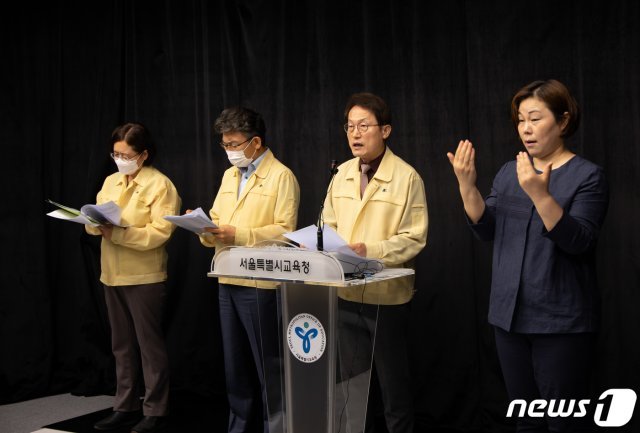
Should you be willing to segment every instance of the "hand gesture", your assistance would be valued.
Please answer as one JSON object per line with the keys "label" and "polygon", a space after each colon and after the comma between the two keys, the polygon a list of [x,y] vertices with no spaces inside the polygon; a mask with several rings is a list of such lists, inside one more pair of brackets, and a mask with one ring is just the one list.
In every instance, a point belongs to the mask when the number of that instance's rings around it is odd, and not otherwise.
{"label": "hand gesture", "polygon": [[446,154],[452,166],[459,183],[461,190],[468,190],[475,187],[477,176],[475,165],[475,150],[472,144],[469,140],[461,140],[454,155],[450,151]]}
{"label": "hand gesture", "polygon": [[482,196],[476,186],[477,175],[475,165],[475,150],[472,144],[469,140],[461,140],[458,145],[455,155],[450,152],[446,154],[452,166],[459,183],[459,191],[464,204],[464,208],[467,215],[473,223],[477,223],[483,215],[485,208],[485,204]]}
{"label": "hand gesture", "polygon": [[517,165],[516,166],[518,180],[521,187],[525,192],[534,202],[539,199],[549,194],[549,181],[552,168],[552,163],[549,163],[541,174],[537,174],[527,152],[519,152],[516,158]]}

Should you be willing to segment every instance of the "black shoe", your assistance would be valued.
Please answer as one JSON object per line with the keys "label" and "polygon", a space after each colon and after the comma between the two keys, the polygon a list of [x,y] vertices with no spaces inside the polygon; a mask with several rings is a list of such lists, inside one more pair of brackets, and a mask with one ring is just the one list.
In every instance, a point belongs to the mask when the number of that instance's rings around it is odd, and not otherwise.
{"label": "black shoe", "polygon": [[146,416],[132,428],[132,432],[139,433],[143,433],[158,432],[165,428],[167,424],[166,416]]}
{"label": "black shoe", "polygon": [[141,411],[126,412],[114,411],[111,415],[101,420],[94,425],[94,429],[102,431],[113,430],[118,429],[122,427],[134,425],[141,417]]}

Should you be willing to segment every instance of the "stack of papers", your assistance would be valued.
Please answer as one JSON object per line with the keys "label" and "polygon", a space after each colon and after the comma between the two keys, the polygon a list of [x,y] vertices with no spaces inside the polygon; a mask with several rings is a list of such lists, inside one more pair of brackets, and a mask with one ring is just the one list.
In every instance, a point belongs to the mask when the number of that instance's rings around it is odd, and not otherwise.
{"label": "stack of papers", "polygon": [[203,233],[205,228],[217,228],[217,225],[213,223],[210,219],[200,207],[199,207],[188,214],[177,216],[164,216],[165,219],[180,227],[198,234]]}
{"label": "stack of papers", "polygon": [[[355,253],[332,227],[325,225],[323,227],[323,249],[328,252],[339,252],[343,254],[363,259]],[[293,232],[286,233],[282,235],[310,250],[317,250],[317,226],[311,225]]]}
{"label": "stack of papers", "polygon": [[121,209],[112,201],[99,205],[89,204],[82,206],[80,210],[59,204],[51,200],[46,201],[60,208],[46,214],[49,216],[60,219],[96,227],[100,225],[109,224],[116,226],[121,226]]}

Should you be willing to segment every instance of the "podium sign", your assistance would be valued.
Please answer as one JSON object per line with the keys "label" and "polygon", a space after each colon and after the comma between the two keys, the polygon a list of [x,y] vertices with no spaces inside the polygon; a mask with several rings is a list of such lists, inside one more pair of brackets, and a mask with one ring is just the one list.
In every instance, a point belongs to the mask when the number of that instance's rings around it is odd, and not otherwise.
{"label": "podium sign", "polygon": [[253,279],[287,281],[332,282],[344,281],[342,267],[338,261],[330,255],[320,252],[301,249],[277,247],[261,248],[234,247],[222,250],[215,259],[215,266],[213,272],[215,276],[240,277],[247,279]]}
{"label": "podium sign", "polygon": [[265,377],[267,389],[279,389],[281,392],[267,392],[267,407],[270,433],[359,433],[364,431],[377,317],[377,305],[366,305],[370,313],[367,317],[362,316],[363,305],[339,299],[339,289],[353,286],[365,288],[378,282],[414,274],[412,269],[386,269],[374,275],[352,280],[346,279],[340,262],[328,253],[293,248],[271,247],[260,248],[230,247],[218,252],[210,277],[223,277],[244,279],[279,281],[281,305],[280,316],[281,367],[285,377]]}

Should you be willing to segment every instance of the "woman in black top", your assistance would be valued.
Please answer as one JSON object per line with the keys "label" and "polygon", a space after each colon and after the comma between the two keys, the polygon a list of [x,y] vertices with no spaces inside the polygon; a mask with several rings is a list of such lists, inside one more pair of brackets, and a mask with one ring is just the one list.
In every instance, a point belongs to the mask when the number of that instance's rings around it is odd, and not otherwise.
{"label": "woman in black top", "polygon": [[546,417],[530,417],[526,414],[518,418],[518,431],[583,431],[593,427],[588,417],[557,417],[547,415],[558,411],[559,400],[582,399],[589,395],[590,355],[599,321],[599,308],[595,274],[595,245],[608,206],[608,188],[602,169],[570,151],[563,141],[578,129],[579,108],[564,84],[554,80],[532,82],[520,89],[512,99],[511,110],[512,118],[526,151],[519,152],[515,161],[507,162],[495,177],[491,192],[484,200],[476,187],[475,150],[469,140],[460,141],[455,154],[447,154],[457,178],[467,217],[471,228],[479,239],[494,241],[494,246],[489,321],[495,328],[496,345],[510,400],[521,399],[529,403],[535,399],[556,400],[555,407],[545,407]]}

